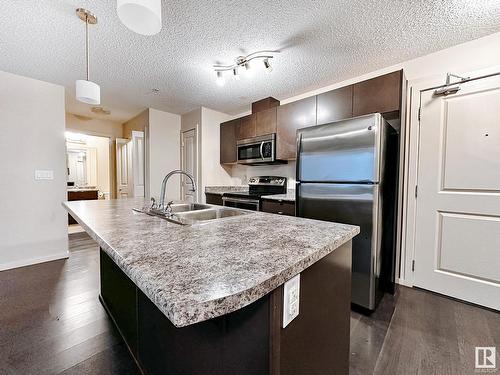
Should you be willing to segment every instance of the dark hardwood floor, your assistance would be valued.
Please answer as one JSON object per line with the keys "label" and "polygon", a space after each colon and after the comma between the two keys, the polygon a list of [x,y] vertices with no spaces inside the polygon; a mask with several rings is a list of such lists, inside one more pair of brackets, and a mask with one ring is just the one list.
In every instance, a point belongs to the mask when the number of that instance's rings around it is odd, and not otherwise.
{"label": "dark hardwood floor", "polygon": [[[70,235],[70,259],[0,272],[0,374],[138,374],[137,368],[98,300],[99,284],[98,262],[99,258],[98,246],[84,233]],[[500,314],[420,290],[401,287],[396,296],[386,296],[376,312],[369,317],[353,312],[351,316],[351,363],[350,374],[355,375],[448,374],[453,375],[474,373],[474,346],[495,346],[500,357]]]}

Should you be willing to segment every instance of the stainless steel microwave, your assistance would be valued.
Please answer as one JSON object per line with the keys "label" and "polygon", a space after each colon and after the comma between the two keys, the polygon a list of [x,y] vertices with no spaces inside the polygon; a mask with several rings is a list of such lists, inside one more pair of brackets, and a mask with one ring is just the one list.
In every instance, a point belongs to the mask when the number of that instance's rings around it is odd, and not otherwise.
{"label": "stainless steel microwave", "polygon": [[276,148],[276,133],[237,141],[237,162],[241,164],[248,164],[271,163],[275,162]]}

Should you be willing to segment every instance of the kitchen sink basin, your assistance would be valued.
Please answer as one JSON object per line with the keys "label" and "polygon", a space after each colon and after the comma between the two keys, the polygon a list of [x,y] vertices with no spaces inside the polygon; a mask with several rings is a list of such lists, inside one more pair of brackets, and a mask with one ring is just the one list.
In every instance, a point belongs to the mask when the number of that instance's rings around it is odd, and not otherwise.
{"label": "kitchen sink basin", "polygon": [[170,206],[171,208],[171,212],[174,213],[190,211],[194,211],[208,209],[212,207],[212,206],[204,204],[194,203],[175,203]]}
{"label": "kitchen sink basin", "polygon": [[133,209],[136,211],[159,217],[171,222],[183,225],[191,225],[199,223],[206,223],[215,220],[250,214],[254,212],[251,211],[234,208],[225,207],[195,203],[181,202],[183,203],[176,203],[171,205],[171,212],[167,213],[163,211],[146,207],[142,209]]}
{"label": "kitchen sink basin", "polygon": [[219,209],[209,208],[211,209],[200,210],[198,211],[184,212],[173,215],[173,216],[177,216],[185,220],[204,221],[236,216],[244,215],[249,213],[248,211],[236,209],[226,208],[217,208]]}

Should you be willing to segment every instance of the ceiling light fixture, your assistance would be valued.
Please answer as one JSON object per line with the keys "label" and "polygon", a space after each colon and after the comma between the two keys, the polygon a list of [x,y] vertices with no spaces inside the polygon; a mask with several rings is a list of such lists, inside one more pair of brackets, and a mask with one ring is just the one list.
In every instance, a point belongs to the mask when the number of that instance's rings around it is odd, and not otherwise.
{"label": "ceiling light fixture", "polygon": [[262,59],[264,62],[264,66],[267,73],[269,73],[273,70],[269,60],[275,57],[273,55],[279,53],[279,51],[259,51],[250,54],[246,56],[239,56],[235,59],[235,63],[231,65],[214,65],[213,67],[216,73],[217,77],[216,83],[221,86],[225,84],[225,80],[222,72],[231,71],[234,79],[238,80],[240,75],[238,69],[246,75],[244,76],[251,77],[254,75],[254,68],[250,64],[251,61],[257,59]]}
{"label": "ceiling light fixture", "polygon": [[117,9],[118,17],[125,26],[134,32],[143,35],[148,35],[148,36],[156,34],[162,29],[162,17],[161,0],[117,0]]}
{"label": "ceiling light fixture", "polygon": [[76,100],[89,104],[97,105],[100,104],[100,86],[89,80],[89,67],[90,63],[89,48],[89,35],[88,28],[89,24],[93,25],[97,23],[97,17],[93,14],[87,10],[79,7],[76,11],[77,15],[81,20],[85,22],[86,38],[86,80],[76,80]]}
{"label": "ceiling light fixture", "polygon": [[91,108],[91,112],[96,113],[94,114],[106,115],[110,115],[111,113],[112,112],[108,109],[106,109],[101,106],[95,106]]}

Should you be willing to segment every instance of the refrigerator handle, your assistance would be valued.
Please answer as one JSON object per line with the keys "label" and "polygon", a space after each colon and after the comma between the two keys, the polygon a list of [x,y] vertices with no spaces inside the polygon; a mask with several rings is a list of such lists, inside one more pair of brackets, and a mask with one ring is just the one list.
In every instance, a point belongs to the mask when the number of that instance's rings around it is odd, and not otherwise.
{"label": "refrigerator handle", "polygon": [[302,138],[302,133],[299,133],[298,132],[296,140],[297,144],[296,150],[297,148],[296,163],[296,181],[300,181],[299,177],[300,171],[300,157]]}

